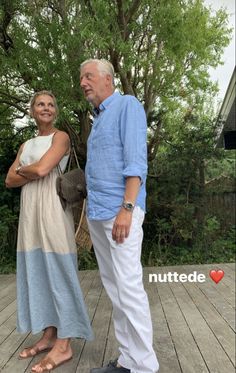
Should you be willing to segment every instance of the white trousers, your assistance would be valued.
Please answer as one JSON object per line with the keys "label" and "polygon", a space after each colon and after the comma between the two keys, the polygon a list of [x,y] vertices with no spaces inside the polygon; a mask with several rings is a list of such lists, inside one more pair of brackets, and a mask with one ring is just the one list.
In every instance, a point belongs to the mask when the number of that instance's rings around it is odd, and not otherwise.
{"label": "white trousers", "polygon": [[96,221],[88,220],[89,229],[99,267],[102,282],[106,291],[112,302],[113,308],[113,315],[115,334],[119,344],[120,355],[118,359],[118,363],[125,368],[130,369],[131,373],[157,373],[159,366],[152,344],[153,344],[152,324],[148,299],[143,286],[141,260],[141,248],[143,236],[142,224],[144,217],[144,213],[139,207],[135,207],[133,212],[131,228],[128,238],[121,244],[117,244],[112,238],[112,229],[115,218],[107,221]]}

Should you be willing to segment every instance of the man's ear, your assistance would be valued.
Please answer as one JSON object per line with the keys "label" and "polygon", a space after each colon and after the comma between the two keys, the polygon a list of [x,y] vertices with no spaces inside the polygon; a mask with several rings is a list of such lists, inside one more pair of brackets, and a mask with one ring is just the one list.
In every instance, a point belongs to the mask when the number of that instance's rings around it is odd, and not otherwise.
{"label": "man's ear", "polygon": [[107,74],[106,76],[106,80],[107,86],[110,86],[112,83],[112,79],[111,75]]}

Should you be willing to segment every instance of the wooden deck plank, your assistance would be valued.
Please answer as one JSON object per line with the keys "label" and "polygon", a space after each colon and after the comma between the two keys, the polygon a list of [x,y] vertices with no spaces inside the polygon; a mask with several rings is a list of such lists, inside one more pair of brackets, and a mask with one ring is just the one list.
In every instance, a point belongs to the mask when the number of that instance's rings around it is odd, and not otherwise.
{"label": "wooden deck plank", "polygon": [[0,348],[1,353],[0,354],[0,367],[4,367],[5,365],[10,359],[25,339],[26,338],[25,335],[21,335],[16,332],[16,330],[15,329],[1,345]]}
{"label": "wooden deck plank", "polygon": [[220,265],[218,263],[217,266],[220,270],[221,269],[226,270],[224,271],[229,273],[229,275],[232,275],[230,276],[235,277],[235,273],[236,267],[235,263],[223,263],[222,265],[221,263],[219,268],[218,266]]}
{"label": "wooden deck plank", "polygon": [[[228,372],[234,372],[233,365],[224,350],[204,318],[197,308],[195,303],[186,290],[182,283],[171,283],[170,286],[177,302],[189,327],[199,349],[209,370],[216,373],[220,373],[224,370]],[[171,266],[168,270],[173,271]],[[182,273],[186,272],[183,267]]]}
{"label": "wooden deck plank", "polygon": [[168,322],[166,318],[159,294],[158,293],[158,287],[152,283],[149,283],[148,278],[148,273],[155,273],[156,268],[145,268],[144,273],[144,284],[148,295],[153,326],[153,345],[158,357],[160,368],[159,373],[168,373],[172,372],[179,373],[181,372],[180,364],[178,358],[176,354],[176,349],[171,337],[171,333]]}
{"label": "wooden deck plank", "polygon": [[205,274],[206,278],[206,281],[202,283],[198,283],[197,285],[205,295],[211,302],[216,309],[227,322],[235,332],[235,295],[232,289],[234,289],[234,280],[232,279],[228,286],[225,285],[226,279],[228,282],[230,278],[226,275],[217,285],[209,276],[209,269],[215,268],[216,266],[207,265],[201,266],[203,265],[197,266],[192,265],[181,267],[174,267],[181,273],[192,273],[195,269],[199,273]]}
{"label": "wooden deck plank", "polygon": [[233,364],[235,365],[235,334],[226,322],[220,315],[209,301],[202,293],[200,289],[196,286],[192,286],[188,283],[183,286],[187,289],[186,290],[194,302],[199,311],[209,326]]}
{"label": "wooden deck plank", "polygon": [[[19,352],[23,350],[26,347],[32,346],[38,339],[38,334],[37,336],[35,335],[29,334],[24,337],[26,338],[22,340],[17,349],[7,362],[3,370],[3,371],[7,373],[26,372],[28,367],[30,366],[32,361],[33,361],[33,358],[25,359],[20,359],[18,358],[19,354]],[[37,358],[41,358],[46,354],[40,354]]]}
{"label": "wooden deck plank", "polygon": [[[107,342],[105,351],[104,358],[103,357],[104,362],[103,364],[108,363],[108,361],[113,360],[115,360],[118,356],[118,348],[119,346],[117,341],[115,337],[114,326],[113,327],[112,317],[111,318],[109,325],[109,329],[107,338]],[[112,316],[112,314],[110,315]]]}
{"label": "wooden deck plank", "polygon": [[[166,283],[158,283],[158,291],[166,317],[169,327],[172,339],[176,349],[176,353],[183,373],[193,373],[200,372],[205,373],[209,372],[201,353],[196,343],[180,307],[171,289],[170,284]],[[167,271],[161,268],[158,270],[164,274]],[[189,355],[191,350],[191,360]]]}
{"label": "wooden deck plank", "polygon": [[14,300],[14,301],[7,305],[0,313],[0,328],[1,326],[16,310],[16,300]]}
{"label": "wooden deck plank", "polygon": [[210,279],[209,274],[210,270],[213,269],[217,270],[218,269],[223,269],[222,266],[216,266],[212,267],[211,265],[206,265],[202,271],[206,276],[207,277],[207,281],[206,283],[210,285],[220,293],[221,297],[234,307],[235,303],[235,287],[234,278],[230,275],[228,271],[225,271],[225,274],[222,280],[217,284],[215,284],[213,280]]}
{"label": "wooden deck plank", "polygon": [[16,310],[0,327],[0,344],[4,342],[8,337],[16,328]]}
{"label": "wooden deck plank", "polygon": [[11,283],[15,281],[15,276],[14,274],[10,274],[4,275],[6,274],[0,274],[0,290],[7,286]]}
{"label": "wooden deck plank", "polygon": [[0,312],[5,308],[11,303],[15,300],[16,287],[16,283],[14,282],[13,282],[5,288],[0,292],[0,300],[1,298],[0,307]]}
{"label": "wooden deck plank", "polygon": [[222,269],[225,273],[226,275],[225,277],[230,279],[231,281],[235,279],[235,265],[234,267],[229,264],[227,264],[229,265],[225,264],[218,265],[220,264],[216,265],[217,270],[218,269]]}
{"label": "wooden deck plank", "polygon": [[95,316],[93,320],[92,325],[94,329],[95,337],[95,341],[88,343],[86,343],[81,358],[77,367],[76,373],[85,373],[90,372],[90,368],[98,367],[102,364],[104,356],[106,345],[108,332],[111,318],[112,308],[111,303],[106,294],[104,289],[99,300],[98,305]]}
{"label": "wooden deck plank", "polygon": [[[215,294],[216,299],[221,299],[221,302],[223,302],[225,307],[225,310],[229,308],[230,312],[234,313],[235,307],[235,276],[231,278],[232,277],[229,277],[227,273],[225,275],[221,281],[217,284],[215,284],[213,280],[208,276],[209,270],[211,268],[213,268],[209,265],[205,265],[199,272],[200,272],[206,275],[206,282],[203,284],[198,283],[197,285],[201,290],[206,289],[204,290],[208,289],[209,292]],[[184,266],[183,271],[187,274],[191,273],[196,267],[192,266]]]}
{"label": "wooden deck plank", "polygon": [[214,287],[212,285],[211,289],[204,284],[199,284],[199,287],[212,304],[220,314],[223,319],[227,322],[234,332],[235,330],[235,310],[233,306],[231,306],[217,290],[216,286],[218,285],[216,283]]}
{"label": "wooden deck plank", "polygon": [[[234,303],[235,297],[234,291],[235,267],[234,263],[208,265],[163,267],[150,267],[144,269],[144,284],[149,298],[154,330],[154,348],[157,353],[160,364],[160,373],[234,373],[235,355],[235,325],[234,321],[235,311]],[[115,338],[112,320],[112,309],[111,304],[102,286],[98,270],[93,271],[81,271],[79,277],[89,314],[95,334],[95,341],[73,340],[72,345],[74,356],[72,360],[65,365],[58,368],[56,373],[89,373],[90,368],[99,366],[118,355],[118,344]],[[26,346],[32,345],[39,337],[39,335],[19,335],[16,331],[16,302],[15,275],[0,275],[0,371],[4,373],[29,373],[33,364],[40,360],[43,354],[32,359],[18,360],[18,354]],[[148,277],[149,273],[166,273],[171,270],[180,273],[192,273],[193,269],[206,275],[206,281],[202,283],[160,283],[150,283]],[[224,269],[225,275],[221,282],[216,284],[208,277],[211,269]]]}

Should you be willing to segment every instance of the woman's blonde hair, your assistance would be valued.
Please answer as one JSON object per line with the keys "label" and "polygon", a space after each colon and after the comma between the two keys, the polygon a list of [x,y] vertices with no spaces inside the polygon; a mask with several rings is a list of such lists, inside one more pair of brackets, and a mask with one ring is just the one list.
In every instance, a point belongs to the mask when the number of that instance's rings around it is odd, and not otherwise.
{"label": "woman's blonde hair", "polygon": [[56,111],[56,118],[57,118],[59,111],[56,99],[52,92],[47,90],[41,90],[43,91],[39,91],[34,94],[30,101],[30,106],[29,111],[31,116],[33,117],[33,108],[36,100],[38,96],[45,95],[50,96],[53,100]]}

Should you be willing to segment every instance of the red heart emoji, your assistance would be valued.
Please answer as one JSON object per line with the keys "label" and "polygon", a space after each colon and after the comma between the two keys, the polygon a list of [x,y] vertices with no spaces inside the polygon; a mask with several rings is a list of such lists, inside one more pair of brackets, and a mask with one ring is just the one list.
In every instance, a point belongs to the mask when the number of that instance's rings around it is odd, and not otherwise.
{"label": "red heart emoji", "polygon": [[222,270],[211,270],[210,272],[210,276],[213,281],[217,284],[224,276],[224,271]]}

